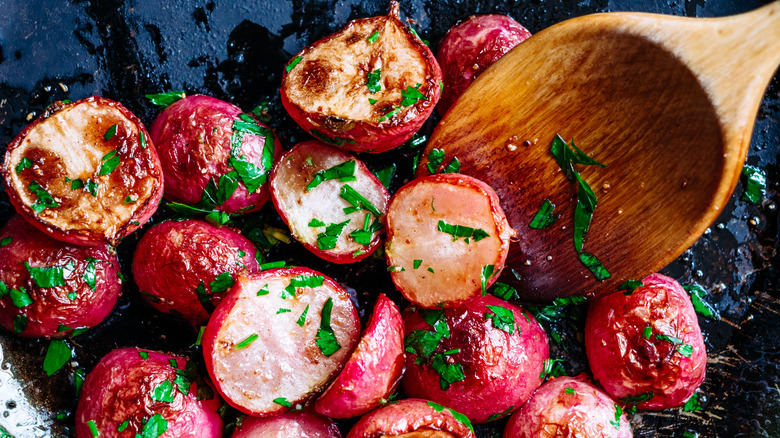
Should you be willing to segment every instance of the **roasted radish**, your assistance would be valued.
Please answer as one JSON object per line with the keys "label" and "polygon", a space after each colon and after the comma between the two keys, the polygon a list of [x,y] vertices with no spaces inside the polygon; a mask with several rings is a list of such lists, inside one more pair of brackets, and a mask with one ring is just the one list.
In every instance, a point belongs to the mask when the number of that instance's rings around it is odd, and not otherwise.
{"label": "roasted radish", "polygon": [[231,292],[220,302],[211,318],[203,336],[203,348],[207,368],[219,392],[229,404],[247,414],[257,416],[277,415],[291,409],[299,408],[330,383],[347,360],[358,341],[360,325],[357,313],[348,293],[332,280],[315,271],[304,268],[274,269],[238,279]]}
{"label": "roasted radish", "polygon": [[378,248],[389,196],[388,191],[361,161],[349,154],[316,141],[309,141],[297,145],[281,157],[272,174],[270,183],[272,198],[278,212],[290,229],[293,236],[308,249],[323,259],[338,263],[351,263],[365,258]]}
{"label": "roasted radish", "polygon": [[422,125],[432,112],[441,94],[442,80],[441,71],[430,49],[400,20],[398,2],[392,1],[388,15],[354,20],[336,33],[318,41],[300,52],[288,63],[283,74],[281,90],[281,101],[293,119],[304,129],[324,142],[357,152],[382,152],[400,145],[410,138]]}
{"label": "roasted radish", "polygon": [[348,434],[346,438],[373,438],[377,437],[420,438],[476,438],[473,428],[468,418],[454,410],[431,401],[419,399],[405,399],[381,407],[363,416],[353,427]]}
{"label": "roasted radish", "polygon": [[184,358],[167,354],[135,348],[125,348],[112,351],[102,359],[87,376],[83,384],[75,417],[76,438],[158,437],[197,438],[220,438],[223,432],[223,423],[217,411],[221,405],[210,386],[197,376],[197,368],[194,363]]}
{"label": "roasted radish", "polygon": [[172,201],[230,213],[243,213],[259,209],[269,198],[266,180],[281,146],[272,131],[236,106],[209,96],[195,95],[182,98],[164,109],[152,124],[151,133],[158,150],[165,176],[165,198]]}
{"label": "roasted radish", "polygon": [[545,361],[549,358],[547,336],[535,319],[521,308],[488,294],[471,300],[456,308],[432,310],[408,308],[404,313],[406,349],[408,353],[403,381],[404,392],[411,397],[423,397],[458,410],[476,423],[491,421],[508,414],[522,405],[542,382]]}
{"label": "roasted radish", "polygon": [[388,208],[386,253],[392,278],[397,287],[409,301],[425,308],[455,306],[484,292],[495,281],[502,269],[508,252],[510,240],[516,233],[508,224],[496,194],[488,185],[472,177],[458,174],[440,174],[416,179],[401,188],[393,197]]}
{"label": "roasted radish", "polygon": [[570,437],[597,438],[629,438],[633,436],[627,417],[620,406],[606,394],[583,378],[560,377],[549,381],[542,385],[519,411],[511,417],[504,432],[503,438],[547,438]]}
{"label": "roasted radish", "polygon": [[145,300],[156,309],[162,312],[181,316],[195,327],[205,324],[211,312],[239,276],[257,271],[256,250],[251,242],[233,229],[226,227],[219,228],[197,220],[165,221],[149,229],[137,245],[133,260],[133,276]]}
{"label": "roasted radish", "polygon": [[80,246],[56,240],[41,232],[18,215],[14,215],[0,231],[0,326],[21,336],[28,337],[60,337],[70,333],[74,329],[93,327],[103,321],[113,309],[121,292],[120,272],[116,253],[106,245],[90,246]]}
{"label": "roasted radish", "polygon": [[338,428],[333,421],[326,417],[312,412],[289,412],[278,416],[267,418],[246,417],[232,434],[232,438],[341,438],[342,436]]}
{"label": "roasted radish", "polygon": [[77,244],[92,245],[108,243],[114,245],[143,224],[156,210],[163,191],[163,177],[159,159],[149,136],[140,121],[119,103],[103,98],[94,96],[71,103],[57,102],[50,106],[41,117],[21,131],[7,148],[2,171],[7,193],[16,210],[30,223],[56,239]]}
{"label": "roasted radish", "polygon": [[531,36],[530,32],[512,18],[505,15],[487,15],[473,16],[451,28],[439,45],[437,53],[437,59],[441,66],[443,73],[445,86],[438,108],[439,114],[444,114],[470,84],[488,67],[517,45]]}
{"label": "roasted radish", "polygon": [[346,418],[358,416],[374,408],[389,399],[404,371],[403,321],[396,305],[384,295],[380,294],[365,332],[356,348],[343,369],[336,379],[314,405],[318,412],[333,418]]}
{"label": "roasted radish", "polygon": [[682,405],[695,391],[704,380],[707,358],[704,342],[695,311],[688,295],[675,279],[658,274],[653,274],[620,292],[593,301],[589,307],[585,329],[585,345],[588,358],[594,377],[609,394],[625,405],[634,405],[643,410],[659,410]]}

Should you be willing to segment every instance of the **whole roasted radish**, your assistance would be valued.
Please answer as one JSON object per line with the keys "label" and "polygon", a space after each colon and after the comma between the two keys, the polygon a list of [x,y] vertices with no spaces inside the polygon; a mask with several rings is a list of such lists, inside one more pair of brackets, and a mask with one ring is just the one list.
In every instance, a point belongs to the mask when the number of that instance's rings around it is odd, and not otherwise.
{"label": "whole roasted radish", "polygon": [[437,62],[429,48],[400,20],[398,2],[392,1],[388,15],[354,20],[334,34],[320,40],[302,50],[284,68],[281,90],[281,101],[293,119],[305,130],[322,141],[354,152],[382,152],[400,145],[410,138],[422,125],[432,112],[441,94],[442,74]]}
{"label": "whole roasted radish", "polygon": [[74,329],[92,327],[102,322],[112,311],[121,292],[120,270],[116,254],[108,245],[80,246],[56,240],[43,233],[28,223],[20,215],[14,215],[0,231],[0,326],[23,337],[60,337],[70,333]]}
{"label": "whole roasted radish", "polygon": [[26,220],[42,231],[56,239],[82,245],[115,244],[145,223],[156,210],[163,193],[163,174],[157,154],[150,138],[140,121],[119,103],[100,97],[94,96],[74,102],[55,102],[37,119],[20,132],[7,148],[2,170],[6,191],[12,204]]}

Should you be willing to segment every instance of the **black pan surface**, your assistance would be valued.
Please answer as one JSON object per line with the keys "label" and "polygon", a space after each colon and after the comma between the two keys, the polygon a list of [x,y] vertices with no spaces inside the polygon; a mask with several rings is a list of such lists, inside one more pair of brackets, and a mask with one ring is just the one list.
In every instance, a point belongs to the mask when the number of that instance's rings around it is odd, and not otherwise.
{"label": "black pan surface", "polygon": [[[277,98],[281,69],[295,52],[358,17],[384,14],[387,0],[246,0],[242,1],[160,0],[0,0],[0,146],[2,150],[25,125],[54,100],[77,99],[96,94],[120,101],[149,125],[157,112],[143,94],[173,90],[207,94],[233,102],[247,110],[266,100],[270,101],[272,124],[285,148],[309,137],[287,117]],[[708,375],[699,392],[702,410],[691,412],[675,409],[657,413],[638,413],[631,418],[635,437],[654,437],[780,437],[780,283],[777,252],[780,133],[780,80],[775,76],[759,110],[747,163],[768,171],[767,195],[759,205],[741,201],[743,180],[720,217],[691,249],[662,271],[685,284],[697,282],[710,291],[710,300],[720,313],[720,320],[700,319],[708,349]],[[79,369],[89,371],[104,354],[117,347],[134,346],[165,350],[197,357],[200,352],[190,347],[196,336],[185,323],[158,314],[143,304],[130,275],[132,252],[142,232],[137,232],[117,247],[128,281],[115,311],[104,324],[70,340],[77,356],[53,377],[46,377],[41,365],[48,342],[22,339],[0,331],[0,425],[17,438],[71,436],[76,398],[72,375]],[[571,17],[597,12],[627,10],[694,16],[722,16],[751,10],[769,2],[756,0],[402,0],[401,11],[434,47],[449,27],[472,14],[508,13],[534,32]],[[374,257],[353,266],[338,266],[319,260],[296,243],[275,246],[266,256],[313,268],[329,274],[349,289],[364,321],[378,291],[404,303],[390,282],[383,260]],[[564,318],[546,324],[549,333],[560,333],[561,343],[551,342],[553,357],[564,359],[564,369],[571,375],[589,371],[579,339],[585,306],[569,308]],[[395,190],[410,178],[413,150],[402,149],[375,156],[362,156],[374,170],[396,161],[399,170],[391,188]],[[280,224],[271,207],[235,224],[248,233],[261,222]],[[500,437],[504,421],[476,428],[479,438]],[[0,225],[14,213],[4,191],[0,195]],[[172,215],[163,208],[154,216],[152,224]],[[433,118],[422,131],[429,132],[436,122]],[[340,423],[345,433],[352,423]]]}

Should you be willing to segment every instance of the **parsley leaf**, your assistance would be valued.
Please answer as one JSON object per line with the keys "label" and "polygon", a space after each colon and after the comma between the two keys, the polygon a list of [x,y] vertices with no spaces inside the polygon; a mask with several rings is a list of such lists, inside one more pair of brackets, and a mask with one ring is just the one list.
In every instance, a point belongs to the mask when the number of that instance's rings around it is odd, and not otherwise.
{"label": "parsley leaf", "polygon": [[302,313],[296,322],[299,326],[303,327],[305,323],[307,314],[309,309],[309,305],[307,305]]}
{"label": "parsley leaf", "polygon": [[241,350],[247,347],[255,341],[259,337],[257,333],[253,333],[238,343],[233,346],[237,350]]}
{"label": "parsley leaf", "polygon": [[322,183],[322,182],[330,180],[337,179],[342,182],[351,181],[356,181],[355,172],[356,161],[351,160],[339,164],[328,169],[318,171],[313,175],[313,179],[306,185],[306,191],[309,191]]}
{"label": "parsley leaf", "polygon": [[742,174],[746,177],[746,181],[741,199],[755,204],[760,203],[766,194],[766,188],[767,182],[766,171],[753,166],[747,165],[743,167]]}
{"label": "parsley leaf", "polygon": [[173,91],[169,92],[154,94],[150,94],[144,95],[152,104],[157,105],[160,109],[164,108],[185,97],[187,95],[182,91]]}
{"label": "parsley leaf", "polygon": [[519,296],[518,292],[512,287],[504,283],[497,282],[493,284],[493,288],[491,294],[506,301],[512,300],[513,299],[518,300]]}
{"label": "parsley leaf", "polygon": [[338,239],[346,225],[352,221],[348,219],[345,222],[331,224],[326,227],[324,232],[318,234],[317,239],[318,248],[321,250],[325,250],[334,249],[337,245]]}
{"label": "parsley leaf", "polygon": [[548,199],[545,199],[541,206],[528,226],[535,229],[542,229],[547,227],[553,223],[557,219],[557,215],[552,214],[556,206]]}
{"label": "parsley leaf", "polygon": [[230,272],[224,272],[216,276],[214,280],[210,282],[211,293],[220,293],[225,291],[232,287],[235,282]]}
{"label": "parsley leaf", "polygon": [[579,257],[582,263],[593,273],[594,277],[598,280],[602,280],[606,279],[611,278],[611,275],[596,257],[590,253],[582,252]]}
{"label": "parsley leaf", "polygon": [[298,65],[298,64],[302,59],[302,57],[298,56],[296,56],[285,68],[286,73],[289,73],[294,67]]}
{"label": "parsley leaf", "polygon": [[157,401],[170,403],[174,401],[173,384],[167,380],[162,382],[157,386],[154,389],[151,395],[152,400]]}
{"label": "parsley leaf", "polygon": [[58,339],[50,341],[43,363],[43,368],[47,375],[47,376],[51,376],[61,369],[73,356],[73,352],[69,345],[64,340]]}
{"label": "parsley leaf", "polygon": [[410,106],[421,100],[427,100],[424,94],[419,91],[418,87],[413,87],[409,86],[404,90],[402,92],[402,99],[399,105],[406,106]]}
{"label": "parsley leaf", "polygon": [[32,167],[33,161],[25,157],[23,157],[20,161],[15,168],[16,173],[19,174],[23,171]]}
{"label": "parsley leaf", "polygon": [[370,35],[367,39],[368,44],[372,44],[375,42],[376,42],[380,35],[378,31],[375,31],[374,33]]}
{"label": "parsley leaf", "polygon": [[468,239],[472,239],[475,241],[479,241],[490,236],[487,232],[481,229],[476,229],[466,226],[449,224],[439,219],[437,226],[437,230],[452,235],[452,241],[457,241],[460,237],[465,238],[466,243],[468,243]]}
{"label": "parsley leaf", "polygon": [[23,333],[26,328],[28,324],[27,317],[24,315],[17,315],[14,317],[13,324],[14,332],[18,334],[19,334]]}
{"label": "parsley leaf", "polygon": [[341,189],[340,193],[340,197],[349,203],[353,207],[344,209],[345,213],[349,214],[355,211],[362,210],[366,210],[378,217],[383,214],[369,201],[348,184],[344,184]]}
{"label": "parsley leaf", "polygon": [[31,192],[36,196],[37,200],[31,207],[36,214],[40,214],[44,210],[47,208],[59,207],[59,205],[45,189],[36,181],[32,180],[28,187]]}
{"label": "parsley leaf", "polygon": [[90,257],[85,258],[89,262],[85,268],[82,278],[91,290],[95,291],[97,283],[97,272],[95,263],[100,261]]}
{"label": "parsley leaf", "polygon": [[485,317],[492,320],[493,327],[504,331],[510,334],[514,334],[514,323],[515,321],[513,312],[511,310],[501,306],[485,305],[493,313],[485,313]]}
{"label": "parsley leaf", "polygon": [[291,403],[285,398],[284,397],[280,397],[275,399],[274,398],[273,402],[282,406],[287,407],[291,407]]}
{"label": "parsley leaf", "polygon": [[315,342],[325,357],[329,357],[339,350],[341,346],[336,338],[330,323],[333,304],[333,300],[329,296],[323,307],[321,314],[321,322]]}
{"label": "parsley leaf", "polygon": [[377,69],[373,71],[368,73],[367,72],[366,86],[369,92],[373,94],[379,92],[382,88],[380,83],[381,75],[381,69]]}
{"label": "parsley leaf", "polygon": [[427,167],[428,171],[432,174],[436,173],[436,170],[440,167],[443,162],[445,155],[445,151],[441,149],[433,148],[428,154],[428,160]]}
{"label": "parsley leaf", "polygon": [[370,218],[370,214],[366,213],[364,220],[363,228],[355,230],[349,234],[356,242],[367,247],[370,243],[373,235],[380,230],[381,230],[382,226],[379,220],[375,219],[371,224]]}
{"label": "parsley leaf", "polygon": [[632,295],[637,288],[645,287],[641,280],[627,280],[618,287],[618,290],[625,291],[623,295]]}
{"label": "parsley leaf", "polygon": [[494,265],[486,265],[482,267],[480,276],[482,292],[483,296],[487,295],[487,284],[490,278],[492,278],[494,274]]}
{"label": "parsley leaf", "polygon": [[684,285],[683,289],[687,291],[691,298],[693,306],[696,312],[708,318],[716,320],[720,319],[718,312],[705,298],[709,293],[700,285],[695,283],[688,285]]}
{"label": "parsley leaf", "polygon": [[455,364],[448,363],[444,354],[438,353],[431,358],[431,368],[439,374],[440,378],[440,386],[442,390],[448,390],[451,384],[460,381],[465,380],[465,376],[463,372],[463,366],[459,363],[453,363]]}
{"label": "parsley leaf", "polygon": [[[154,414],[144,425],[142,430],[140,434],[140,438],[153,438],[157,438],[167,431],[168,425],[167,420],[159,414]],[[139,438],[137,434],[135,438]]]}
{"label": "parsley leaf", "polygon": [[628,405],[635,405],[640,404],[653,398],[654,396],[653,391],[648,391],[641,394],[635,395],[631,395],[619,398],[617,399],[621,404]]}
{"label": "parsley leaf", "polygon": [[106,131],[104,135],[104,139],[107,141],[111,139],[116,134],[118,125],[114,124]]}
{"label": "parsley leaf", "polygon": [[215,307],[211,302],[211,298],[210,295],[206,289],[203,281],[201,281],[196,288],[196,294],[200,303],[201,303],[204,308],[208,313],[212,313]]}
{"label": "parsley leaf", "polygon": [[392,162],[392,164],[378,171],[374,172],[374,174],[379,181],[386,187],[384,188],[389,188],[389,187],[396,172],[397,168],[396,164]]}

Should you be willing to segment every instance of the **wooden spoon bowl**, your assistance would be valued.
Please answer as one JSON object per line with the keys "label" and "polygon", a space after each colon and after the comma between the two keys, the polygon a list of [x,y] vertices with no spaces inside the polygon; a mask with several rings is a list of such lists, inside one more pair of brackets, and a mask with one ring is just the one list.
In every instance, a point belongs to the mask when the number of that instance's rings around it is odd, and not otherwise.
{"label": "wooden spoon bowl", "polygon": [[[424,174],[429,150],[436,148],[446,151],[445,164],[454,156],[461,162],[461,171],[489,183],[499,196],[510,223],[520,233],[510,250],[507,267],[499,280],[515,287],[525,301],[538,301],[555,297],[601,295],[615,291],[626,280],[639,279],[665,266],[690,246],[715,220],[738,181],[761,97],[780,60],[780,1],[750,13],[721,19],[695,19],[636,13],[597,14],[569,20],[542,31],[511,51],[478,78],[446,115],[433,134],[419,167]],[[577,184],[566,179],[549,150],[556,133],[575,144],[607,168],[576,166],[599,200],[583,249],[597,256],[613,277],[599,282],[579,260],[573,241],[573,215],[577,197]],[[546,198],[556,205],[557,220],[547,229],[531,229],[528,224]]]}

